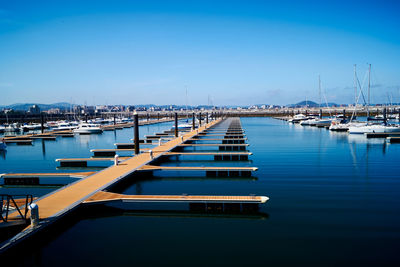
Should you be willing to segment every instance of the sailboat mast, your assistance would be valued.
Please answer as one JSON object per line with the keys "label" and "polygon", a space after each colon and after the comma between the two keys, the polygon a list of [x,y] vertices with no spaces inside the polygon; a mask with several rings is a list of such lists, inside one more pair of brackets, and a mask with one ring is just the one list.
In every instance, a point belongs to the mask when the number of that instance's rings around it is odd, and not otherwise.
{"label": "sailboat mast", "polygon": [[321,82],[320,75],[318,75],[319,89],[319,101],[318,105],[319,109],[321,106],[320,105],[322,100],[321,99]]}
{"label": "sailboat mast", "polygon": [[356,68],[356,64],[354,64],[354,90],[355,94],[354,96],[355,98],[354,107],[356,107],[357,99],[357,77]]}
{"label": "sailboat mast", "polygon": [[371,68],[371,64],[369,64],[369,68],[368,83],[368,96],[367,111],[367,118],[369,118],[369,114],[370,98],[370,78]]}
{"label": "sailboat mast", "polygon": [[187,98],[188,98],[187,95],[188,95],[187,92],[187,86],[185,86],[186,93],[185,102],[186,106],[186,110],[187,120],[188,118],[188,106],[187,101],[188,103]]}

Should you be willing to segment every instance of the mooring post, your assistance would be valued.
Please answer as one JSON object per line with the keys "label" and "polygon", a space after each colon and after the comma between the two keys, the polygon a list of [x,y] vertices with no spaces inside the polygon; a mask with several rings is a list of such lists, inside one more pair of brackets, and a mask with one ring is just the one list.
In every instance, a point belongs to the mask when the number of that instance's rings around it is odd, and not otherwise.
{"label": "mooring post", "polygon": [[388,124],[387,123],[387,111],[386,107],[384,107],[383,112],[384,125]]}
{"label": "mooring post", "polygon": [[322,117],[322,109],[320,109],[320,113],[319,116],[321,120]]}
{"label": "mooring post", "polygon": [[175,137],[178,137],[178,115],[175,111]]}
{"label": "mooring post", "polygon": [[343,119],[346,119],[346,110],[344,108],[343,113]]}
{"label": "mooring post", "polygon": [[201,111],[199,114],[199,127],[201,127],[201,122],[202,124],[201,119]]}
{"label": "mooring post", "polygon": [[209,123],[208,118],[208,111],[206,114],[206,124],[208,124]]}
{"label": "mooring post", "polygon": [[193,111],[192,116],[192,130],[195,130],[195,114]]}
{"label": "mooring post", "polygon": [[159,122],[160,118],[160,113],[157,113],[157,119]]}
{"label": "mooring post", "polygon": [[42,112],[41,114],[41,132],[43,135],[44,131],[44,116]]}
{"label": "mooring post", "polygon": [[147,113],[147,121],[149,121],[149,117],[150,117],[149,113]]}
{"label": "mooring post", "polygon": [[135,155],[138,155],[139,153],[139,124],[138,115],[136,111],[134,113],[134,143]]}
{"label": "mooring post", "polygon": [[116,115],[114,113],[113,117],[114,125],[116,125]]}

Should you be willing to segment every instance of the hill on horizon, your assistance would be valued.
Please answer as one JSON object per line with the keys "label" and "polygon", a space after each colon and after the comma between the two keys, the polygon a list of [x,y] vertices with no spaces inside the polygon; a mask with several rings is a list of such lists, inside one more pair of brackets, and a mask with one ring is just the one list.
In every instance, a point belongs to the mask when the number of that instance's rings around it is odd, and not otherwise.
{"label": "hill on horizon", "polygon": [[72,106],[70,105],[72,104],[64,102],[61,102],[57,103],[50,104],[30,103],[17,103],[9,105],[0,106],[2,108],[10,108],[17,111],[28,111],[30,107],[31,107],[34,105],[38,105],[41,111],[45,111],[54,108],[58,108],[63,110],[68,109]]}
{"label": "hill on horizon", "polygon": [[[315,108],[320,106],[321,107],[326,107],[326,103],[321,103],[320,105],[317,103],[313,101],[302,101],[295,104],[291,104],[287,106],[290,107],[306,107],[304,106]],[[338,104],[334,103],[328,102],[328,106],[330,107],[334,106],[338,106]]]}

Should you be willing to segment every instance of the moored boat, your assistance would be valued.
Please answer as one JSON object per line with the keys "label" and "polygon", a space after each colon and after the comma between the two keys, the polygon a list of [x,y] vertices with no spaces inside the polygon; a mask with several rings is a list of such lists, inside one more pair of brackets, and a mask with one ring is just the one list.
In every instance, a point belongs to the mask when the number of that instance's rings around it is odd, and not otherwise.
{"label": "moored boat", "polygon": [[99,125],[95,124],[85,123],[83,123],[79,125],[79,127],[73,130],[74,133],[83,134],[89,134],[102,133],[103,131],[103,130]]}
{"label": "moored boat", "polygon": [[368,125],[354,126],[350,126],[348,131],[349,131],[350,134],[355,134],[374,133],[385,133],[400,132],[400,127],[397,125],[393,125],[375,124],[366,124]]}
{"label": "moored boat", "polygon": [[308,119],[306,118],[308,117],[303,114],[295,114],[297,115],[293,116],[293,118],[288,120],[288,122],[296,123],[300,123],[298,122]]}

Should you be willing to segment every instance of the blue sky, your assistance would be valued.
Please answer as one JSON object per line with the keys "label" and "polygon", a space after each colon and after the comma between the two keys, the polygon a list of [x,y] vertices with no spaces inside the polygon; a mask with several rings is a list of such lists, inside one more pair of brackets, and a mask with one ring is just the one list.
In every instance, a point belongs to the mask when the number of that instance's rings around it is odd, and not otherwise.
{"label": "blue sky", "polygon": [[215,105],[283,104],[295,103],[305,99],[318,101],[318,75],[321,75],[322,85],[329,102],[348,103],[354,100],[353,77],[353,65],[357,64],[359,79],[364,80],[368,62],[372,64],[372,103],[387,101],[389,95],[396,102],[400,101],[400,6],[396,1],[172,1],[10,1],[0,0],[0,105],[22,102],[54,103],[63,101],[81,104],[185,104],[185,87],[188,87],[188,105],[207,104],[209,95]]}

